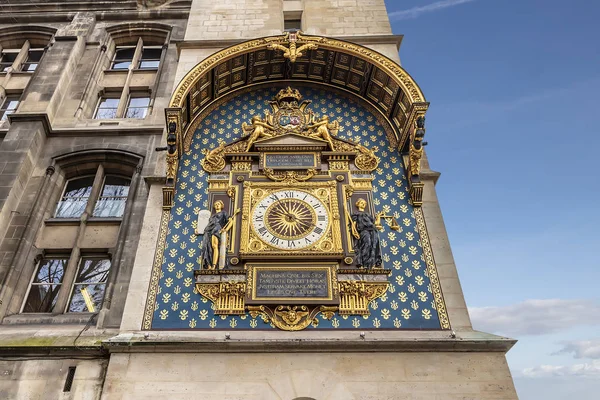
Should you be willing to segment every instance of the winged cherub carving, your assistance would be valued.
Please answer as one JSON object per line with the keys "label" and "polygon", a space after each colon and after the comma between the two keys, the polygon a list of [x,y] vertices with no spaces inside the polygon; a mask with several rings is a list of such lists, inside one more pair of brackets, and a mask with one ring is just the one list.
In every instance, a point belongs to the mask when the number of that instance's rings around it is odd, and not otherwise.
{"label": "winged cherub carving", "polygon": [[315,43],[307,43],[297,47],[296,42],[299,38],[304,38],[297,34],[290,36],[288,31],[286,38],[289,43],[289,48],[279,44],[270,44],[266,47],[271,50],[279,50],[283,51],[283,57],[289,59],[291,63],[295,63],[296,59],[303,56],[304,51],[317,49],[318,45]]}
{"label": "winged cherub carving", "polygon": [[251,120],[252,124],[250,125],[242,122],[242,127],[243,131],[251,135],[247,142],[246,152],[249,152],[251,148],[255,141],[262,137],[270,137],[273,135],[267,132],[267,130],[272,131],[273,127],[263,121],[260,116],[254,116]]}

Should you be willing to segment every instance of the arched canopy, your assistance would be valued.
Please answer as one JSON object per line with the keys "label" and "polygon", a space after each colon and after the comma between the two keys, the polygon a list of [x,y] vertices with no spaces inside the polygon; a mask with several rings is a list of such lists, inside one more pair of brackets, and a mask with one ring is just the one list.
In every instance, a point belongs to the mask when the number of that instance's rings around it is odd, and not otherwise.
{"label": "arched canopy", "polygon": [[[179,135],[183,135],[189,125],[199,113],[215,100],[240,88],[272,81],[306,81],[331,86],[348,91],[370,102],[389,120],[396,131],[400,149],[405,148],[417,116],[425,113],[428,105],[422,92],[410,75],[398,64],[380,53],[360,45],[340,40],[323,37],[298,35],[297,40],[293,41],[286,34],[247,41],[224,49],[205,59],[189,71],[176,88],[167,111],[167,123],[178,120]],[[303,53],[292,63],[289,56],[284,57],[283,47],[293,52],[292,48]],[[303,45],[314,44],[308,49]]]}
{"label": "arched canopy", "polygon": [[164,45],[167,38],[172,28],[170,25],[158,23],[140,22],[131,22],[129,23],[117,24],[106,28],[107,33],[108,33],[117,45],[122,45],[135,44],[140,36],[143,40],[145,45]]}
{"label": "arched canopy", "polygon": [[33,47],[44,47],[49,44],[56,31],[56,28],[34,25],[19,25],[17,26],[11,26],[0,29],[0,46],[5,49],[8,48],[20,48],[27,39]]}

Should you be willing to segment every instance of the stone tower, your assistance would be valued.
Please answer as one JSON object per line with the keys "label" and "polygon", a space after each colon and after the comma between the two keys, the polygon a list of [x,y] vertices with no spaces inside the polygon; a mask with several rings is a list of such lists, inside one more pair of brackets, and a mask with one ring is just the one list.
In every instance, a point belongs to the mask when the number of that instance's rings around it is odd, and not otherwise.
{"label": "stone tower", "polygon": [[428,102],[414,79],[401,67],[398,52],[403,36],[392,34],[384,0],[154,0],[62,1],[13,0],[0,6],[0,332],[1,397],[5,399],[94,398],[108,399],[189,398],[216,399],[517,399],[505,354],[516,341],[472,330],[435,191],[438,173],[430,169],[423,148]]}

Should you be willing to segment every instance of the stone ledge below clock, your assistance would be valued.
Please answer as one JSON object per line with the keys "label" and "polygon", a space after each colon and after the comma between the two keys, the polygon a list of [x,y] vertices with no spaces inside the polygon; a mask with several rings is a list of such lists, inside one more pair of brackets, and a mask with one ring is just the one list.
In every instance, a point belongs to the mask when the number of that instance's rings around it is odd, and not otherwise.
{"label": "stone ledge below clock", "polygon": [[[123,333],[102,342],[104,348],[111,352],[175,352],[179,351],[194,352],[256,352],[263,353],[287,351],[302,352],[338,352],[357,351],[380,352],[507,352],[515,344],[517,340],[476,331],[461,331],[456,333],[456,337],[452,338],[449,331],[392,331],[382,332],[353,330],[353,331],[314,332],[306,331],[299,332],[231,331],[210,331],[181,332],[177,331],[144,331]],[[364,340],[359,337],[361,333],[365,334]]]}

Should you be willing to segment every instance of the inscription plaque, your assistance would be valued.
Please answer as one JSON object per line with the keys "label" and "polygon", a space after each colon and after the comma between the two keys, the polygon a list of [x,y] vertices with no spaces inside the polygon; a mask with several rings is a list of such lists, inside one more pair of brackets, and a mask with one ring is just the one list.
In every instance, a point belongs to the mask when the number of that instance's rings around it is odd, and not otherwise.
{"label": "inscription plaque", "polygon": [[256,296],[264,298],[296,297],[307,298],[328,297],[328,282],[327,271],[322,270],[314,271],[290,270],[292,271],[274,270],[258,270],[256,276]]}
{"label": "inscription plaque", "polygon": [[335,272],[335,265],[307,266],[290,266],[268,265],[259,265],[249,266],[248,304],[284,304],[309,304],[313,303],[326,304],[337,303],[337,282],[335,291],[333,288],[333,283]]}
{"label": "inscription plaque", "polygon": [[314,153],[284,153],[270,154],[268,153],[264,155],[264,167],[274,169],[299,169],[316,168],[316,158]]}

